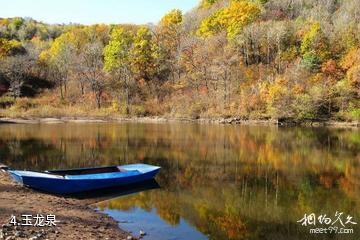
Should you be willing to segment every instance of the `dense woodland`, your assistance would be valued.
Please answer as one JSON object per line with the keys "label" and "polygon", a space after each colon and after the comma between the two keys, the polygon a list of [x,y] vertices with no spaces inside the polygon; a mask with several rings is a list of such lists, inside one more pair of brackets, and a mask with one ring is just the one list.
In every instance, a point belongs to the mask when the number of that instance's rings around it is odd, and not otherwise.
{"label": "dense woodland", "polygon": [[87,26],[75,24],[63,25],[50,25],[26,18],[0,19],[0,115],[5,116],[127,116],[158,116],[204,118],[211,117],[237,117],[247,119],[272,119],[286,118],[299,120],[316,119],[360,120],[360,4],[355,0],[203,0],[191,12],[183,13],[178,10],[169,11],[156,25],[95,25]]}

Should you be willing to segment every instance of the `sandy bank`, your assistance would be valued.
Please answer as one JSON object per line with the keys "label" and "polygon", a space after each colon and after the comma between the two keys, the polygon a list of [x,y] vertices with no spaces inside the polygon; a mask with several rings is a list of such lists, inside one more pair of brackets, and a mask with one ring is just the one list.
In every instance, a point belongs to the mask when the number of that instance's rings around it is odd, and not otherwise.
{"label": "sandy bank", "polygon": [[[8,174],[0,170],[0,239],[64,239],[68,240],[77,239],[130,239],[129,234],[119,229],[116,221],[106,215],[96,212],[93,208],[89,206],[87,200],[81,200],[59,197],[33,191],[13,182],[10,178]],[[35,216],[38,214],[45,216],[51,214],[55,215],[58,222],[55,227],[46,227],[10,226],[9,223],[12,214],[21,220],[24,214]]]}

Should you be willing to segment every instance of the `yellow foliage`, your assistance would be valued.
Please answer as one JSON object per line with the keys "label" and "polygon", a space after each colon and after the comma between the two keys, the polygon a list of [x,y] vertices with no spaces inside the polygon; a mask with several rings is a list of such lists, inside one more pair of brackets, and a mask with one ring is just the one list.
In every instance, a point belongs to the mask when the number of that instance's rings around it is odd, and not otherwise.
{"label": "yellow foliage", "polygon": [[180,10],[176,9],[172,10],[163,17],[160,22],[160,25],[163,27],[174,25],[179,25],[181,24],[183,19],[182,18],[182,12]]}
{"label": "yellow foliage", "polygon": [[289,48],[285,51],[281,53],[281,59],[284,61],[292,62],[290,61],[292,61],[297,57],[298,53],[298,49],[294,46],[293,46]]}
{"label": "yellow foliage", "polygon": [[42,61],[49,63],[52,63],[57,57],[57,56],[61,54],[64,49],[68,48],[70,44],[70,41],[71,33],[67,32],[69,33],[64,33],[57,38],[52,44],[50,48],[43,51],[39,54],[39,58],[41,62]]}
{"label": "yellow foliage", "polygon": [[1,19],[0,22],[0,26],[5,26],[9,25],[10,21],[9,19]]}
{"label": "yellow foliage", "polygon": [[327,58],[329,54],[329,48],[327,40],[325,37],[320,25],[318,22],[312,22],[310,26],[304,33],[300,49],[302,54],[305,56],[305,55],[309,53],[313,53],[322,60],[323,60]]}
{"label": "yellow foliage", "polygon": [[22,48],[22,44],[19,41],[15,40],[9,40],[2,38],[0,38],[0,58],[5,57],[11,55],[16,51],[21,49]]}
{"label": "yellow foliage", "polygon": [[260,14],[261,10],[257,4],[247,1],[242,1],[238,2],[233,0],[230,4],[230,6],[219,10],[215,12],[209,16],[202,22],[200,27],[197,32],[197,34],[203,37],[208,37],[213,35],[222,31],[226,32],[229,39],[233,39],[237,34],[239,34],[244,26],[254,21]]}
{"label": "yellow foliage", "polygon": [[267,97],[266,96],[267,103],[270,109],[272,109],[275,104],[279,101],[286,95],[288,94],[288,90],[287,85],[288,81],[286,79],[282,78],[277,78],[279,79],[276,79],[275,83],[269,86]]}
{"label": "yellow foliage", "polygon": [[217,2],[219,1],[217,0],[201,0],[200,7],[201,8],[207,8],[211,6]]}
{"label": "yellow foliage", "polygon": [[309,78],[309,82],[316,83],[322,82],[324,78],[324,74],[322,73],[318,73],[316,74],[315,74]]}

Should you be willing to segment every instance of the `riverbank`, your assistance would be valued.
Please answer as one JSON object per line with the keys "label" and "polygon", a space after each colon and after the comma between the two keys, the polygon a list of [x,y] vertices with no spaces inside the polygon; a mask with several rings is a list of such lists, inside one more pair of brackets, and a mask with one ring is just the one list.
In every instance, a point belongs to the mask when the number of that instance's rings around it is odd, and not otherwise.
{"label": "riverbank", "polygon": [[[12,181],[6,172],[0,171],[0,239],[64,239],[68,240],[87,239],[134,239],[129,234],[118,228],[118,223],[111,218],[103,214],[96,212],[93,208],[89,206],[87,200],[81,200],[59,197],[38,192],[21,186]],[[45,216],[50,214],[55,215],[58,222],[55,227],[42,227],[14,226],[9,224],[12,214],[21,220],[23,215],[30,215],[35,216],[38,214]]]}
{"label": "riverbank", "polygon": [[179,122],[205,123],[218,124],[250,125],[265,125],[288,126],[296,126],[319,127],[353,128],[360,128],[360,122],[358,121],[347,122],[343,121],[327,120],[314,120],[298,121],[286,119],[278,120],[269,119],[265,120],[252,120],[233,117],[234,118],[200,118],[196,119],[188,118],[179,118],[157,117],[116,117],[108,116],[106,117],[75,117],[43,118],[39,117],[27,118],[0,118],[0,123],[19,124],[35,124],[44,123],[48,124],[65,123],[94,123],[117,122],[129,122],[152,123]]}

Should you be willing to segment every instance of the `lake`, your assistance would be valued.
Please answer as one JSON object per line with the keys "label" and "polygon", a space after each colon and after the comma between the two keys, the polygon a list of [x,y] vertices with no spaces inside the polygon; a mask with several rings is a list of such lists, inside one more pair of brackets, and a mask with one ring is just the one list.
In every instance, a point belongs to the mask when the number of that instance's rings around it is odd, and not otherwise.
{"label": "lake", "polygon": [[[156,179],[159,186],[97,203],[98,210],[104,212],[119,221],[120,228],[132,232],[136,237],[141,229],[148,234],[143,239],[217,239],[360,239],[360,130],[264,126],[244,126],[174,123],[151,124],[147,123],[106,123],[70,124],[0,124],[0,161],[16,169],[40,170],[115,165],[140,162],[163,167]],[[330,228],[335,231],[325,233],[310,233],[311,228]],[[353,229],[353,233],[345,233],[344,229]]]}

